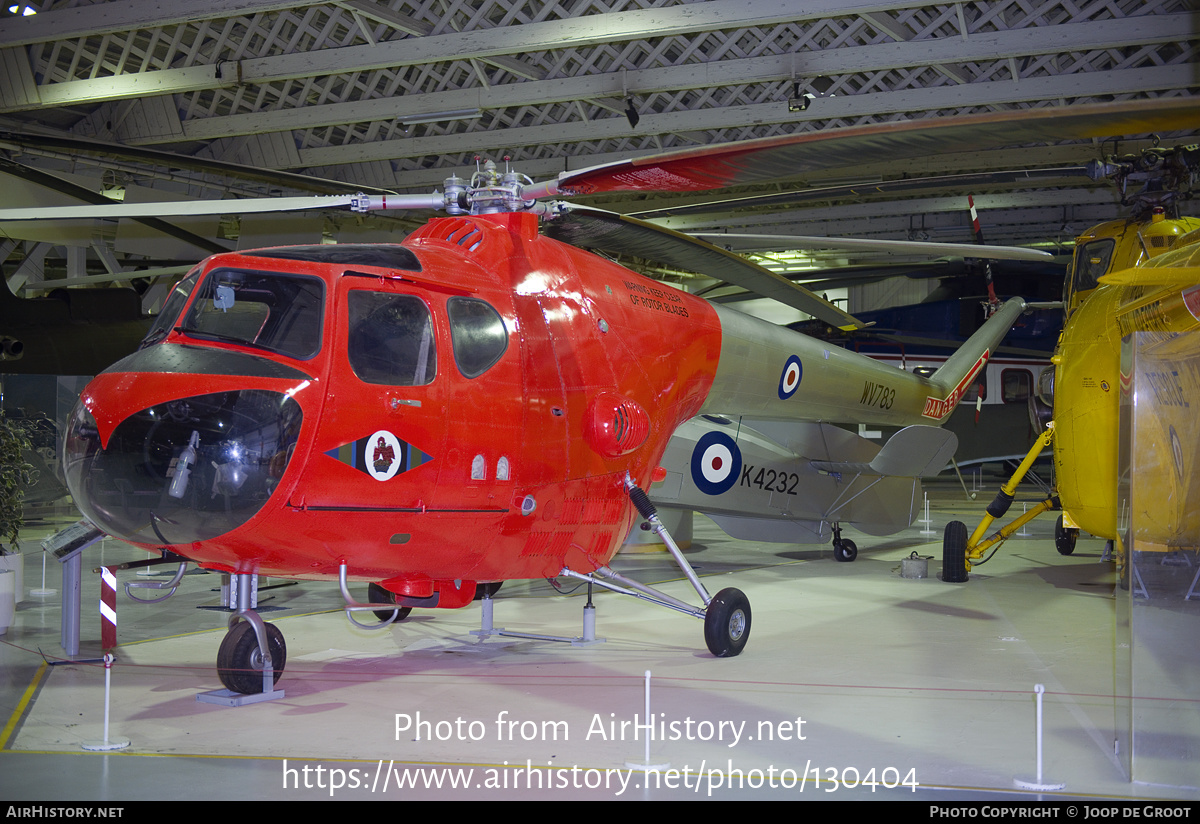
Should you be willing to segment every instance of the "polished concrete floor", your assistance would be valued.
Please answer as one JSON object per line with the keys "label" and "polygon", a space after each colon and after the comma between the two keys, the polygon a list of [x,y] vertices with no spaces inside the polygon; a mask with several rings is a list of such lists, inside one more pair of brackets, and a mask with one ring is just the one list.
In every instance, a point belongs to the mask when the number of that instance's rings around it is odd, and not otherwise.
{"label": "polished concrete floor", "polygon": [[[228,616],[216,607],[218,576],[189,573],[178,595],[158,606],[119,600],[119,646],[111,673],[110,740],[129,739],[129,747],[107,753],[85,752],[82,744],[103,740],[105,670],[99,665],[96,567],[145,555],[111,540],[86,550],[81,660],[66,662],[59,641],[60,595],[23,600],[0,646],[0,797],[7,801],[131,801],[145,799],[647,798],[1028,799],[1040,796],[1015,789],[1014,778],[1036,779],[1035,685],[1044,685],[1043,783],[1064,785],[1049,798],[1200,799],[1200,772],[1185,754],[1184,772],[1197,778],[1168,785],[1130,780],[1113,746],[1125,721],[1114,669],[1121,655],[1113,565],[1102,560],[1102,542],[1083,537],[1070,558],[1055,553],[1048,516],[1008,543],[964,585],[940,582],[942,526],[956,517],[974,526],[990,493],[971,503],[956,486],[932,491],[932,535],[922,523],[887,539],[847,532],[860,546],[857,562],[836,563],[829,548],[736,542],[699,517],[689,556],[710,592],[737,586],[752,601],[752,635],[742,656],[716,660],[706,650],[700,621],[616,594],[596,594],[597,633],[606,642],[589,646],[507,637],[478,640],[481,608],[420,614],[378,632],[351,627],[340,610],[336,584],[264,587],[261,613],[286,635],[287,661],[280,700],[232,709],[198,702],[195,695],[221,687],[212,667]],[[544,582],[507,584],[495,600],[495,626],[530,633],[580,635],[585,592],[566,580],[560,593]],[[696,600],[687,583],[663,556],[629,555],[613,565],[684,600]],[[656,734],[647,754],[657,773],[633,769],[647,763],[646,741],[633,726],[644,717],[647,672]],[[899,564],[912,553],[932,558],[926,579],[901,578]],[[26,557],[25,590],[40,586],[40,555]],[[1184,696],[1170,707],[1192,726],[1200,705]],[[23,535],[26,547],[63,524],[49,518]],[[1187,741],[1179,751],[1200,753],[1200,742]],[[59,587],[56,567],[47,586]]]}

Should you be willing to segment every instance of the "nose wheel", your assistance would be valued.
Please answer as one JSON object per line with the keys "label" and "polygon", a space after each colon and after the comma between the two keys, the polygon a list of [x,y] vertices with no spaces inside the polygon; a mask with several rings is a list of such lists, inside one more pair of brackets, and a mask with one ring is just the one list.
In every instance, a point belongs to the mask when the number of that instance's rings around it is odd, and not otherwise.
{"label": "nose wheel", "polygon": [[[264,689],[264,659],[253,627],[249,621],[243,620],[234,625],[226,635],[219,649],[217,660],[217,670],[221,683],[232,692],[247,695],[262,693]],[[263,623],[273,674],[272,685],[278,682],[286,662],[286,645],[281,631],[273,624]]]}
{"label": "nose wheel", "polygon": [[197,701],[232,707],[284,698],[284,690],[275,689],[286,663],[286,647],[282,632],[274,625],[264,622],[256,612],[248,607],[253,601],[254,574],[231,574],[231,586],[236,588],[238,611],[230,618],[229,629],[220,646],[217,657],[217,674],[225,689],[198,694]]}

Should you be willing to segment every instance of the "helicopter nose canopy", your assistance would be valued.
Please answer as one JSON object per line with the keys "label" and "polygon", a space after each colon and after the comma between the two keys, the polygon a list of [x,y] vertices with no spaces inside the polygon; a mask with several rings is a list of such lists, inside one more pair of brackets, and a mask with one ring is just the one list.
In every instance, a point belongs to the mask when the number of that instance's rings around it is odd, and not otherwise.
{"label": "helicopter nose canopy", "polygon": [[104,532],[134,542],[161,545],[181,544],[211,539],[243,525],[263,507],[277,486],[291,458],[303,418],[299,403],[282,393],[263,390],[239,390],[193,396],[154,405],[128,416],[115,427],[106,448],[102,448],[98,428],[90,412],[80,403],[73,412],[64,449],[66,481],[83,513]]}

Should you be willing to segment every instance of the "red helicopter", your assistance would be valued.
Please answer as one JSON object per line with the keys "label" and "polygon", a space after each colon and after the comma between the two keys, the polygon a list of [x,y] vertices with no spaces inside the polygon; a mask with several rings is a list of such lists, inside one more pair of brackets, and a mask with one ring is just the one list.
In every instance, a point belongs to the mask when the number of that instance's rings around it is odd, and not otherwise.
{"label": "red helicopter", "polygon": [[[675,429],[700,414],[734,415],[750,420],[939,425],[946,418],[1025,304],[1012,299],[939,371],[928,377],[907,373],[662,285],[580,248],[616,242],[640,255],[737,271],[745,286],[776,295],[838,326],[854,326],[854,319],[795,285],[711,245],[632,219],[539,198],[603,190],[712,188],[769,177],[812,157],[902,143],[911,154],[928,152],[932,135],[944,142],[996,143],[1000,114],[935,122],[863,127],[684,152],[571,173],[543,186],[488,165],[469,182],[453,177],[435,195],[292,199],[285,207],[420,208],[446,210],[396,245],[299,246],[213,255],[181,280],[140,349],[89,384],[68,425],[63,463],[68,484],[82,513],[105,534],[238,576],[239,609],[217,657],[221,681],[234,693],[268,692],[284,667],[286,649],[281,633],[245,606],[249,575],[340,581],[348,613],[388,606],[394,619],[413,607],[459,608],[502,580],[568,576],[643,597],[703,619],[706,646],[716,656],[739,655],[750,636],[751,607],[744,593],[730,587],[711,597],[666,536],[704,604],[696,608],[624,578],[607,567],[639,513],[661,529],[646,493]],[[1018,139],[1140,132],[1196,117],[1187,107],[1160,103],[1151,127],[1148,113],[1089,109],[1031,113]],[[741,460],[736,439],[718,431],[699,439],[691,457],[691,479],[707,494],[718,495],[738,482]],[[63,216],[124,215],[123,207],[81,207]],[[355,603],[346,582],[370,582],[370,603]],[[844,456],[845,467],[869,468],[872,459],[859,451]],[[777,478],[765,494],[793,495],[789,478]],[[836,473],[842,466],[825,454],[819,470]],[[25,211],[0,218],[59,216]],[[174,204],[149,204],[161,218]],[[206,206],[227,213],[229,201]]]}

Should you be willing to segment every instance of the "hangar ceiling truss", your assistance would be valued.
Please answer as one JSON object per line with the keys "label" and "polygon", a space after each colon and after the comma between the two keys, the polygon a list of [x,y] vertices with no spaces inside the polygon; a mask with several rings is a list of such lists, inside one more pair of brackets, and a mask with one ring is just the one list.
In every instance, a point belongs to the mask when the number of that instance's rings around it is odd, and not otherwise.
{"label": "hangar ceiling truss", "polygon": [[[1200,16],[1190,0],[997,0],[933,3],[850,0],[835,5],[807,0],[608,0],[521,1],[517,0],[209,0],[202,4],[133,0],[26,0],[36,14],[0,20],[0,128],[56,132],[402,190],[436,187],[450,171],[472,168],[475,156],[508,157],[524,172],[539,179],[567,169],[670,149],[861,123],[1141,97],[1192,95],[1197,87]],[[973,155],[967,146],[960,158],[930,158],[894,169],[884,158],[866,158],[856,174],[887,177],[1083,163],[1097,148],[1046,147],[1029,153]],[[806,111],[791,111],[787,102],[798,93],[814,96]],[[1080,188],[1058,198],[1064,205],[1096,196]],[[109,168],[116,177],[136,175],[137,163]],[[178,187],[178,176],[166,181],[144,185]]]}

